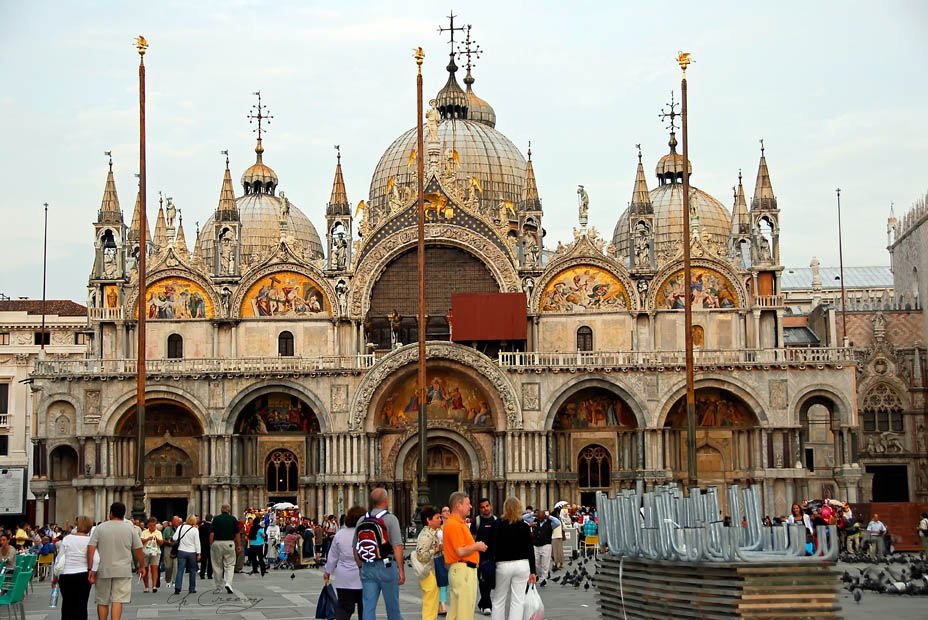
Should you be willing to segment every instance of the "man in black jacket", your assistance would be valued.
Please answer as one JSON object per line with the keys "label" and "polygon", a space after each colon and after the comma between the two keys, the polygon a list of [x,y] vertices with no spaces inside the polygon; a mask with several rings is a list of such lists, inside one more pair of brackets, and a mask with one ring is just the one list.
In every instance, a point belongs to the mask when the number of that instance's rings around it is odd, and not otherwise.
{"label": "man in black jacket", "polygon": [[201,546],[201,557],[199,575],[201,579],[213,579],[213,572],[211,558],[211,550],[210,536],[212,525],[212,515],[207,514],[205,518],[201,518],[198,529]]}
{"label": "man in black jacket", "polygon": [[533,543],[535,550],[535,561],[539,587],[545,587],[550,571],[552,548],[552,538],[553,530],[555,525],[553,520],[549,515],[547,511],[541,510],[536,511],[536,518],[533,528]]}
{"label": "man in black jacket", "polygon": [[480,596],[477,605],[478,611],[484,615],[491,615],[492,605],[491,592],[495,586],[495,572],[494,549],[498,517],[493,514],[492,505],[488,498],[480,498],[479,503],[479,514],[471,524],[471,532],[476,542],[484,542],[487,546],[486,551],[480,553],[480,561],[478,569],[478,584]]}

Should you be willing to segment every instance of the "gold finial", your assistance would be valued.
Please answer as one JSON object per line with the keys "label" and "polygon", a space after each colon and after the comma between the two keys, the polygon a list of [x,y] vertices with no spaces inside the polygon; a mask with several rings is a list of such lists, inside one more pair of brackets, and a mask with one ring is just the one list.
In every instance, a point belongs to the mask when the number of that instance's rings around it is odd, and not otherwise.
{"label": "gold finial", "polygon": [[419,74],[421,74],[421,67],[423,63],[425,57],[425,53],[422,47],[418,47],[413,50]]}
{"label": "gold finial", "polygon": [[687,67],[691,64],[691,54],[688,52],[678,51],[677,61],[680,67],[683,72],[683,76],[685,79],[686,71]]}
{"label": "gold finial", "polygon": [[142,35],[138,35],[135,39],[135,45],[137,49],[140,56],[144,56],[148,48],[148,43],[146,38]]}

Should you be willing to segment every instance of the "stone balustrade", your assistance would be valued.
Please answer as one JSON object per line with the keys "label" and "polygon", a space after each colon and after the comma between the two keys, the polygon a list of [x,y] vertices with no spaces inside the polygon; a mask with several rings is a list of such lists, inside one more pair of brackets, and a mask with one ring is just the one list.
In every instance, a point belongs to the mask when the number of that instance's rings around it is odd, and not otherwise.
{"label": "stone balustrade", "polygon": [[[606,368],[653,368],[685,366],[685,351],[626,351],[608,352],[604,351],[574,352],[500,352],[497,359],[500,366],[507,369],[532,368],[537,369]],[[843,348],[780,348],[757,350],[694,350],[694,359],[697,367],[795,366],[829,364],[840,365],[855,362],[852,350]]]}

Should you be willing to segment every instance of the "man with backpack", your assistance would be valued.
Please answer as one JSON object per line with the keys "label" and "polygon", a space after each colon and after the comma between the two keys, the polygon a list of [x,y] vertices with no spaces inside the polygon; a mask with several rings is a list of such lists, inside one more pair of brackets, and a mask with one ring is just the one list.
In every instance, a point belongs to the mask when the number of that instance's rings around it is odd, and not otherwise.
{"label": "man with backpack", "polygon": [[388,511],[389,499],[387,491],[382,488],[375,488],[370,495],[370,510],[356,525],[353,544],[355,558],[360,568],[362,590],[363,620],[375,620],[378,600],[382,592],[388,620],[403,620],[399,604],[399,587],[405,583],[405,572],[402,535],[398,519]]}

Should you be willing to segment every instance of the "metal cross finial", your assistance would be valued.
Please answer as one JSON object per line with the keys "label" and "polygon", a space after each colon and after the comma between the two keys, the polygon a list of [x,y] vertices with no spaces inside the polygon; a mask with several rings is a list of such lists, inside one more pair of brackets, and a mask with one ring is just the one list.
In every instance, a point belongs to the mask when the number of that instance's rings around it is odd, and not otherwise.
{"label": "metal cross finial", "polygon": [[340,149],[340,145],[337,144],[333,146],[336,149],[337,153],[337,159],[340,164],[340,156],[341,158]]}
{"label": "metal cross finial", "polygon": [[113,160],[112,159],[112,151],[105,151],[103,154],[109,158],[108,164],[109,166],[109,170],[112,171]]}
{"label": "metal cross finial", "polygon": [[672,90],[669,104],[666,104],[659,115],[659,118],[669,122],[664,126],[672,132],[674,132],[677,126],[676,123],[676,119],[681,115],[676,111],[679,104],[674,102],[674,93]]}
{"label": "metal cross finial", "polygon": [[466,33],[465,40],[462,45],[458,45],[457,54],[459,59],[466,57],[465,67],[469,73],[476,64],[473,60],[478,59],[482,56],[483,51],[477,43],[471,37],[470,33],[472,25],[468,24],[464,29]]}
{"label": "metal cross finial", "polygon": [[221,151],[221,154],[225,156],[226,163],[226,167],[228,170],[229,166],[229,153],[228,149],[226,149]]}
{"label": "metal cross finial", "polygon": [[250,124],[256,120],[257,122],[257,128],[253,131],[257,132],[259,141],[262,137],[263,127],[263,122],[265,122],[269,125],[273,116],[267,113],[267,107],[262,104],[262,100],[261,91],[257,91],[252,94],[257,95],[258,103],[252,107],[252,112],[247,115]]}
{"label": "metal cross finial", "polygon": [[528,144],[528,150],[527,152],[528,156],[528,160],[530,163],[532,154],[531,147],[531,142],[529,139]]}
{"label": "metal cross finial", "polygon": [[161,190],[158,191],[159,197],[159,206],[162,205],[163,205],[163,194]]}
{"label": "metal cross finial", "polygon": [[449,23],[449,27],[446,28],[439,25],[438,31],[439,33],[450,32],[450,38],[449,43],[451,50],[450,54],[453,59],[455,43],[454,37],[455,31],[464,31],[466,27],[454,27],[454,20],[457,16],[452,13],[448,15]]}
{"label": "metal cross finial", "polygon": [[764,139],[762,138],[758,141],[760,142],[761,150],[761,154],[763,157],[765,148],[764,143]]}
{"label": "metal cross finial", "polygon": [[643,162],[642,161],[642,154],[641,145],[640,143],[635,145],[638,152],[637,154],[638,156],[639,163]]}

